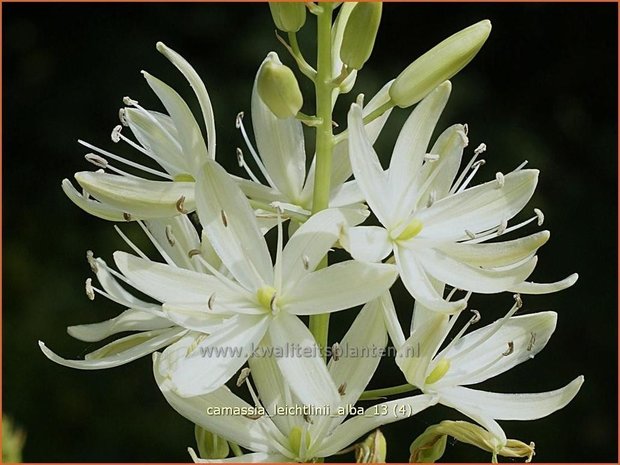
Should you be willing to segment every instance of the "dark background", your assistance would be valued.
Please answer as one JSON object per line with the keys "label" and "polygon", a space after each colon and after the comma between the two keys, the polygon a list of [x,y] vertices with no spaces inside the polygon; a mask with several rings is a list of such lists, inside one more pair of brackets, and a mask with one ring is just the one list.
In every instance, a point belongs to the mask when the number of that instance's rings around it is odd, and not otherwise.
{"label": "dark background", "polygon": [[[60,188],[61,178],[91,167],[81,158],[86,151],[75,142],[78,138],[134,156],[127,146],[114,146],[108,138],[126,94],[150,108],[161,109],[138,71],[145,69],[177,88],[197,112],[196,100],[184,79],[153,47],[160,39],[185,56],[203,77],[213,100],[218,130],[218,160],[236,172],[234,148],[242,143],[233,121],[239,110],[248,111],[253,73],[268,51],[275,49],[288,64],[292,63],[276,40],[266,4],[2,4],[3,8],[3,381],[3,409],[28,431],[24,461],[189,461],[185,448],[193,443],[193,426],[168,407],[152,379],[150,357],[116,369],[93,372],[72,370],[52,364],[38,351],[38,338],[66,357],[79,357],[98,346],[71,340],[64,330],[67,325],[101,320],[116,315],[122,308],[99,297],[92,303],[84,297],[83,282],[90,274],[85,258],[87,248],[110,261],[113,250],[126,248],[109,223],[90,217],[68,202]],[[536,359],[482,385],[486,389],[507,392],[534,392],[558,388],[582,373],[587,381],[570,406],[546,419],[529,422],[502,422],[509,436],[537,444],[537,461],[617,461],[617,352],[616,251],[617,5],[609,4],[386,4],[374,55],[364,69],[353,93],[342,97],[335,120],[343,122],[346,109],[358,91],[370,96],[416,57],[455,31],[487,17],[493,22],[493,33],[477,59],[453,80],[454,91],[439,128],[461,121],[470,124],[470,152],[482,141],[489,147],[478,181],[492,179],[496,171],[508,172],[525,159],[542,171],[537,193],[521,218],[529,217],[534,206],[543,209],[553,239],[540,251],[540,263],[532,278],[541,281],[559,279],[576,270],[582,276],[576,286],[557,295],[525,297],[525,310],[556,310],[559,314],[558,329],[547,347]],[[444,419],[460,419],[455,412],[439,406],[406,421],[385,427],[391,461],[407,461],[409,443],[429,425]],[[472,305],[482,311],[487,323],[504,314],[512,304],[510,295],[475,298]],[[407,110],[394,114],[376,147],[387,157]],[[450,442],[444,460],[489,460],[488,453]],[[404,382],[392,362],[386,362],[374,387]],[[409,317],[411,302],[398,284],[394,293],[404,322]],[[300,40],[308,58],[312,57],[313,21],[307,23]],[[334,337],[342,333],[349,314],[333,317]],[[126,225],[123,229],[139,241],[139,231]],[[303,109],[312,113],[311,101]],[[533,226],[519,235],[537,230]]]}

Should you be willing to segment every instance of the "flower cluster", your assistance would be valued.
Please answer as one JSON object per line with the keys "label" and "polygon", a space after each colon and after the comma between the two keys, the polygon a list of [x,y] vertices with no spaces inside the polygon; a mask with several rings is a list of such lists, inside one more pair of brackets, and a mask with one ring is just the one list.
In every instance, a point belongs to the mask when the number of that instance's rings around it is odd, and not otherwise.
{"label": "flower cluster", "polygon": [[[507,240],[503,237],[533,222],[544,222],[539,209],[529,220],[509,225],[531,200],[540,172],[523,166],[473,186],[485,147],[482,143],[460,170],[468,144],[468,125],[450,125],[433,141],[432,136],[453,87],[448,80],[473,58],[489,36],[491,25],[485,20],[453,35],[415,61],[365,104],[362,94],[349,106],[347,128],[335,135],[331,115],[338,97],[349,92],[372,50],[382,11],[380,3],[344,3],[333,22],[334,4],[270,3],[275,25],[289,37],[282,41],[300,70],[316,87],[316,112],[311,116],[301,113],[304,101],[293,72],[271,51],[260,66],[252,90],[251,115],[255,144],[249,139],[241,112],[235,121],[252,160],[237,148],[238,163],[248,177],[230,174],[217,162],[214,111],[205,85],[191,65],[176,52],[159,42],[156,48],[187,78],[200,104],[206,137],[184,99],[171,87],[145,71],[144,76],[167,113],[146,109],[127,96],[111,140],[125,143],[150,160],[141,163],[80,140],[91,151],[85,158],[100,169],[75,173],[81,192],[66,178],[61,184],[68,197],[85,211],[104,220],[138,223],[160,256],[152,260],[116,227],[133,253],[115,252],[115,269],[89,251],[86,256],[99,285],[87,279],[86,294],[92,301],[97,293],[126,308],[118,317],[98,323],[68,327],[69,335],[90,343],[131,331],[79,360],[64,359],[39,342],[44,355],[59,364],[80,369],[112,368],[152,353],[154,378],[171,407],[196,424],[197,454],[190,448],[194,461],[311,461],[355,449],[357,461],[385,461],[386,440],[378,430],[358,444],[357,439],[383,425],[411,417],[436,403],[451,407],[477,423],[447,421],[428,429],[412,445],[412,461],[434,461],[442,455],[447,434],[497,455],[532,458],[534,447],[508,438],[496,420],[532,420],[546,416],[570,403],[584,381],[581,376],[558,390],[535,394],[495,393],[469,388],[528,360],[544,348],[555,329],[557,314],[550,311],[515,315],[522,307],[521,295],[556,292],[575,284],[577,274],[545,285],[526,281],[537,264],[537,250],[550,238],[547,230]],[[512,293],[515,303],[504,317],[473,331],[467,331],[482,318],[479,310],[466,310],[471,293],[489,294]],[[384,169],[373,147],[393,108],[414,106],[394,145],[388,168]],[[396,360],[406,384],[372,391],[366,390],[390,341],[397,351]],[[316,70],[305,60],[295,34],[305,24],[307,12],[317,17],[318,52]],[[329,313],[363,306],[343,338],[338,342],[328,339]],[[399,278],[415,301],[413,312],[403,309],[399,320],[389,290]],[[316,151],[308,164],[303,127],[316,130]],[[361,408],[358,402],[403,393],[408,395]],[[346,254],[348,259],[334,263],[333,257]],[[273,257],[267,242],[273,236]],[[240,397],[246,388],[250,403]]]}

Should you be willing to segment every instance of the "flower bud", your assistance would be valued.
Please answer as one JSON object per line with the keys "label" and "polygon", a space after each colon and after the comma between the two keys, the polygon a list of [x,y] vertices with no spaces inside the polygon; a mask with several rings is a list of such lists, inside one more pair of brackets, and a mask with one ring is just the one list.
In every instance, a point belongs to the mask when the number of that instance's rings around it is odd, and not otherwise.
{"label": "flower bud", "polygon": [[380,23],[382,10],[382,3],[378,2],[363,2],[357,4],[353,9],[348,20],[344,33],[340,50],[340,58],[342,62],[352,69],[360,70],[370,56],[372,52]]}
{"label": "flower bud", "polygon": [[219,436],[196,425],[195,428],[195,437],[199,453],[201,458],[205,459],[218,460],[226,458],[229,454],[229,446],[227,441]]}
{"label": "flower bud", "polygon": [[445,451],[447,440],[447,435],[438,430],[438,425],[432,425],[425,430],[420,436],[414,440],[410,447],[410,454],[409,463],[434,463],[441,458]]}
{"label": "flower bud", "polygon": [[271,52],[260,68],[257,79],[257,90],[260,97],[269,108],[278,118],[284,119],[297,115],[303,104],[303,98],[298,83],[292,70],[281,63],[276,53]]}
{"label": "flower bud", "polygon": [[306,5],[302,2],[269,2],[269,5],[274,23],[279,30],[286,32],[297,32],[305,24],[306,18]]}
{"label": "flower bud", "polygon": [[491,32],[491,24],[489,20],[483,20],[449,37],[413,62],[397,77],[390,89],[389,93],[392,100],[398,107],[405,108],[418,102],[440,84],[455,75],[470,62],[482,47]]}
{"label": "flower bud", "polygon": [[379,429],[376,429],[362,442],[358,444],[356,451],[356,463],[386,463],[387,447],[387,443],[385,438]]}

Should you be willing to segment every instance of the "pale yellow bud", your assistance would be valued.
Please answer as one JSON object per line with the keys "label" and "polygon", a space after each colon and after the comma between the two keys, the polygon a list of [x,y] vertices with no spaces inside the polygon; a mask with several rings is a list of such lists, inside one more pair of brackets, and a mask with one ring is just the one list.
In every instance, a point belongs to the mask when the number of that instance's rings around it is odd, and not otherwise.
{"label": "pale yellow bud", "polygon": [[195,437],[199,453],[201,458],[206,459],[217,460],[226,458],[229,454],[229,446],[227,441],[219,436],[196,425],[195,428]]}
{"label": "pale yellow bud", "polygon": [[306,18],[306,5],[302,2],[270,2],[269,5],[273,20],[277,28],[285,32],[297,32],[305,24]]}
{"label": "pale yellow bud", "polygon": [[262,100],[277,117],[283,119],[288,118],[297,114],[303,105],[303,98],[298,83],[292,70],[281,63],[276,53],[271,52],[259,70],[257,81],[257,90],[259,95]]}
{"label": "pale yellow bud", "polygon": [[342,62],[352,69],[360,70],[370,56],[372,52],[380,23],[382,11],[382,3],[378,2],[360,2],[353,9],[348,20],[344,33],[340,50],[340,58]]}
{"label": "pale yellow bud", "polygon": [[444,454],[447,442],[447,435],[438,430],[438,425],[429,426],[420,436],[414,440],[410,447],[410,454],[409,463],[433,463],[440,459]]}
{"label": "pale yellow bud", "polygon": [[386,463],[387,447],[387,443],[385,437],[378,428],[370,434],[363,442],[358,444],[356,448],[356,463]]}
{"label": "pale yellow bud", "polygon": [[413,62],[398,76],[390,88],[389,93],[391,99],[397,106],[404,108],[412,105],[421,100],[435,88],[443,82],[451,78],[469,63],[483,46],[491,31],[491,24],[489,20],[483,20],[449,37]]}

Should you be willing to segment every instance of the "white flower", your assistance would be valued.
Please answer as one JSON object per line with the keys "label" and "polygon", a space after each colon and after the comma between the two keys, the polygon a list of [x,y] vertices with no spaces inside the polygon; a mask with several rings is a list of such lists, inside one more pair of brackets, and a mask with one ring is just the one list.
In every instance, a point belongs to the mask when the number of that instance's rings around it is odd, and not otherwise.
{"label": "white flower", "polygon": [[[437,289],[436,282],[447,283],[457,288],[479,293],[494,293],[508,290],[527,293],[540,293],[556,291],[572,285],[578,277],[573,274],[561,282],[549,284],[523,283],[536,266],[536,250],[548,240],[550,234],[545,231],[516,240],[486,244],[480,243],[509,232],[538,218],[540,223],[542,213],[520,225],[507,227],[508,222],[527,204],[535,189],[538,177],[538,170],[518,169],[506,175],[498,173],[495,181],[468,188],[469,183],[480,165],[472,161],[455,183],[463,149],[467,144],[466,128],[460,124],[452,126],[442,133],[428,154],[427,147],[437,121],[449,97],[451,84],[447,81],[426,97],[413,111],[400,132],[388,170],[383,170],[366,134],[362,122],[362,108],[354,103],[349,113],[349,152],[355,177],[371,209],[384,227],[369,226],[352,228],[341,240],[356,260],[380,261],[393,251],[402,281],[415,299],[433,310],[449,313],[464,309],[465,299],[449,303]],[[472,166],[472,173],[465,179],[467,173]]]}
{"label": "white flower", "polygon": [[[117,142],[122,140],[161,166],[162,170],[140,164],[82,141],[79,143],[96,152],[86,155],[87,160],[103,169],[96,172],[79,172],[75,174],[76,180],[83,189],[83,193],[78,192],[69,180],[65,179],[62,184],[63,190],[74,203],[89,213],[107,220],[122,221],[142,219],[171,217],[194,210],[194,178],[205,159],[215,158],[216,137],[212,106],[205,86],[196,72],[186,60],[159,41],[156,48],[177,67],[190,83],[196,94],[203,114],[208,142],[204,141],[199,127],[188,106],[175,90],[148,73],[142,72],[149,85],[164,105],[169,115],[143,109],[136,101],[126,97],[124,101],[127,107],[120,110],[120,121],[131,129],[138,143],[124,136],[121,132],[123,126],[117,126],[112,133],[112,141]],[[139,171],[148,176],[157,176],[158,180],[143,178],[114,166],[110,160],[116,161]],[[117,174],[104,173],[104,168]]]}
{"label": "white flower", "polygon": [[[326,210],[315,215],[300,227],[283,248],[282,223],[278,227],[278,250],[274,265],[252,210],[242,192],[229,175],[215,161],[207,161],[197,181],[197,207],[203,230],[230,275],[224,275],[203,259],[205,266],[213,275],[184,270],[117,252],[115,258],[118,267],[133,286],[164,304],[165,315],[180,326],[193,331],[182,338],[163,353],[160,366],[170,376],[181,394],[187,396],[208,393],[222,386],[245,362],[266,334],[281,348],[293,343],[314,349],[315,341],[307,328],[296,315],[309,315],[346,309],[369,301],[387,290],[396,278],[395,268],[388,264],[369,264],[350,260],[316,271],[315,268],[338,238],[339,230],[347,223],[359,223],[365,216],[364,212],[352,211]],[[315,381],[299,382],[300,374],[326,369],[316,349],[314,357],[287,357],[278,361],[294,391],[301,400],[323,396],[327,401],[335,396],[335,389],[331,390]],[[204,356],[208,350],[220,351],[219,356]]]}
{"label": "white flower", "polygon": [[[247,404],[225,387],[205,395],[187,398],[179,396],[161,366],[161,358],[154,354],[154,371],[157,382],[167,400],[176,411],[193,422],[210,431],[251,451],[246,455],[223,460],[233,462],[271,462],[294,461],[308,462],[317,457],[327,457],[341,450],[369,431],[382,425],[412,416],[436,402],[433,395],[420,395],[380,404],[366,409],[364,415],[355,415],[346,422],[347,414],[339,414],[339,409],[346,413],[355,404],[378,366],[381,356],[380,350],[369,352],[369,356],[361,357],[354,352],[370,348],[384,349],[388,340],[381,310],[386,303],[383,297],[366,304],[341,342],[342,354],[330,361],[328,369],[312,372],[299,371],[297,375],[305,382],[318,384],[324,387],[339,385],[339,396],[326,410],[323,396],[311,397],[302,402],[288,384],[281,370],[282,365],[271,356],[257,356],[249,359],[251,374],[257,389],[257,395],[247,378],[246,382],[253,397],[254,405]],[[223,407],[238,408],[250,415],[216,415],[213,410]],[[273,339],[268,336],[260,347],[265,350],[277,347]],[[263,408],[265,415],[256,418],[251,414]],[[285,415],[279,412],[278,408],[294,413]],[[306,414],[294,411],[306,407]],[[196,461],[202,461],[190,450]]]}
{"label": "white flower", "polygon": [[427,394],[437,395],[439,403],[454,408],[477,422],[505,444],[506,436],[495,420],[531,420],[544,417],[566,406],[578,392],[583,382],[583,376],[578,377],[563,388],[554,391],[532,394],[502,394],[472,389],[464,386],[479,383],[498,375],[532,358],[544,348],[556,327],[557,316],[556,312],[542,312],[520,316],[513,316],[521,304],[517,295],[517,303],[505,317],[491,324],[463,336],[470,324],[477,322],[480,317],[477,313],[450,342],[445,348],[439,351],[459,315],[450,316],[426,310],[424,321],[419,320],[409,338],[401,343],[404,338],[397,335],[394,342],[399,344],[397,362],[408,382]]}

